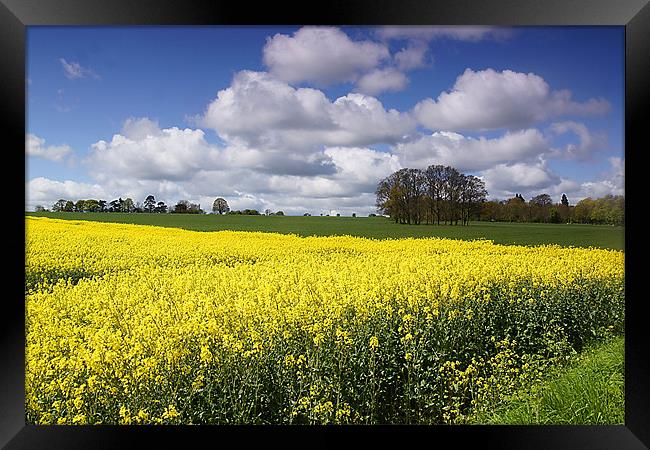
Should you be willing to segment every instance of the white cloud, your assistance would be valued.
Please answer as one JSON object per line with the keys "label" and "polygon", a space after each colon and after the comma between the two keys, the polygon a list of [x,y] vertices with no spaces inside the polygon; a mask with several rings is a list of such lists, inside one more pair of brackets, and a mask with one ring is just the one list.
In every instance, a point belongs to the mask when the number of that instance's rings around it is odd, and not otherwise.
{"label": "white cloud", "polygon": [[154,180],[158,179],[175,180],[190,179],[197,170],[204,166],[218,164],[219,152],[204,139],[203,130],[181,129],[174,127],[160,130],[155,122],[146,119],[128,119],[124,125],[123,134],[115,134],[109,142],[101,140],[91,145],[91,153],[86,161],[91,171],[106,179],[116,177]]}
{"label": "white cloud", "polygon": [[584,124],[572,121],[565,121],[551,124],[550,131],[558,136],[570,132],[578,136],[579,140],[579,144],[570,143],[566,145],[565,149],[561,150],[554,150],[553,155],[561,158],[568,159],[586,160],[592,157],[594,152],[603,148],[606,142],[606,135],[602,134],[592,134]]}
{"label": "white cloud", "polygon": [[[359,213],[354,199],[371,194],[376,187],[377,180],[398,169],[399,161],[395,155],[366,148],[324,147],[319,150],[301,153],[253,147],[238,143],[218,147],[207,142],[202,130],[171,128],[161,129],[156,121],[146,118],[131,118],[126,120],[120,133],[114,135],[110,141],[99,141],[92,145],[90,154],[84,162],[99,184],[87,185],[72,181],[36,180],[29,185],[30,197],[39,200],[31,205],[46,203],[50,205],[60,198],[72,199],[100,197],[109,201],[120,196],[142,201],[149,193],[171,206],[181,199],[197,202],[207,208],[217,196],[226,198],[234,209],[269,207],[274,210],[284,207],[290,213],[316,212],[315,206],[332,209],[345,201]],[[352,94],[348,97],[339,99],[338,104],[327,103],[339,112],[340,120],[354,122],[357,108],[375,108],[380,102],[358,94]],[[300,199],[300,203],[293,202],[292,198]],[[365,126],[361,119],[357,126]],[[367,207],[374,209],[372,201]],[[367,120],[376,121],[371,115]]]}
{"label": "white cloud", "polygon": [[[547,167],[544,156],[584,160],[603,144],[600,136],[590,132],[584,124],[567,120],[550,124],[546,136],[529,125],[555,117],[603,113],[610,105],[603,99],[574,102],[569,91],[553,91],[539,75],[489,69],[476,72],[469,69],[459,76],[453,88],[434,99],[424,99],[409,113],[386,108],[375,96],[383,92],[403,90],[409,82],[405,72],[430,64],[427,41],[440,38],[470,41],[506,38],[511,31],[492,27],[384,27],[377,32],[386,42],[354,41],[337,27],[303,27],[291,36],[277,34],[268,39],[262,55],[269,72],[237,71],[229,87],[221,90],[195,123],[218,132],[219,145],[209,143],[202,129],[161,128],[158,122],[149,118],[129,118],[111,139],[94,143],[85,162],[97,184],[34,178],[27,183],[29,205],[43,204],[49,206],[59,199],[130,197],[141,202],[149,193],[171,206],[183,198],[202,205],[208,211],[215,197],[224,197],[233,209],[282,210],[289,214],[340,212],[344,215],[374,212],[374,191],[379,180],[402,167],[424,168],[431,164],[451,165],[466,173],[476,173],[484,179],[491,196],[536,195],[542,192],[573,195],[588,193],[617,192],[623,187],[622,158],[611,158],[612,171],[593,181],[579,183],[556,174]],[[27,154],[59,161],[73,150],[66,146],[46,147],[43,139],[28,134]],[[355,92],[330,100],[321,90],[290,85],[303,82],[323,85],[340,82],[354,83]],[[560,150],[552,148],[547,139],[568,133],[576,134],[578,142]],[[94,75],[93,71],[61,59],[65,72],[71,79]],[[468,137],[454,131],[491,129],[509,129],[499,137]],[[405,39],[404,47],[391,56],[386,40]],[[416,133],[418,122],[435,132],[423,136]]]}
{"label": "white cloud", "polygon": [[581,183],[580,195],[575,197],[573,201],[576,202],[583,198],[589,197],[594,198],[600,198],[609,195],[624,195],[624,188],[612,180],[601,180],[599,181]]}
{"label": "white cloud", "polygon": [[579,198],[591,197],[594,198],[602,197],[609,194],[614,195],[625,195],[625,189],[624,159],[619,157],[609,157],[608,161],[611,167],[609,171],[604,174],[600,180],[581,183],[581,188],[579,194]]}
{"label": "white cloud", "polygon": [[559,176],[549,169],[543,159],[533,164],[529,163],[503,164],[482,172],[481,176],[486,183],[486,187],[492,199],[506,199],[512,197],[517,193],[522,194],[527,201],[534,196],[543,193],[549,193],[556,203],[560,201],[562,194],[566,194],[570,204],[574,205],[582,199],[587,197],[598,198],[608,195],[624,195],[624,159],[615,157],[608,158],[611,168],[597,179],[580,182]]}
{"label": "white cloud", "polygon": [[49,209],[56,201],[60,199],[73,200],[94,198],[98,199],[106,197],[107,191],[101,185],[76,182],[71,180],[61,181],[52,180],[44,177],[38,177],[30,180],[26,184],[26,209],[33,210],[36,205],[41,205]]}
{"label": "white cloud", "polygon": [[383,143],[393,143],[403,140],[404,136],[413,132],[415,127],[415,122],[409,114],[400,112],[394,109],[386,110],[380,101],[373,97],[351,93],[334,101],[331,108],[331,116],[335,124],[335,128],[328,137],[325,144],[350,146],[357,145],[369,145]]}
{"label": "white cloud", "polygon": [[457,40],[475,42],[488,39],[497,40],[502,40],[507,39],[513,35],[513,30],[508,28],[487,26],[384,26],[377,29],[377,35],[383,39],[406,39],[427,40],[445,38]]}
{"label": "white cloud", "polygon": [[389,50],[384,44],[368,41],[354,41],[349,38],[346,33],[335,27],[318,27],[308,26],[300,29],[291,36],[278,33],[268,39],[263,50],[263,60],[270,72],[280,79],[289,83],[312,82],[318,84],[325,85],[337,82],[353,82],[359,77],[360,73],[366,72],[376,67],[383,60],[389,58]]}
{"label": "white cloud", "polygon": [[398,156],[388,152],[382,152],[366,148],[332,147],[326,149],[324,153],[331,158],[333,163],[337,169],[337,178],[343,183],[347,182],[360,186],[362,186],[370,192],[374,192],[378,181],[396,171],[402,167]]}
{"label": "white cloud", "polygon": [[376,98],[353,93],[330,102],[321,91],[309,88],[294,88],[264,72],[241,71],[235,75],[229,88],[219,91],[216,99],[209,104],[203,116],[198,121],[201,125],[215,130],[220,136],[231,144],[240,144],[251,148],[283,150],[294,153],[314,152],[324,145],[337,146],[355,146],[397,142],[415,129],[415,122],[408,114],[386,109]]}
{"label": "white cloud", "polygon": [[69,79],[77,79],[89,77],[99,79],[99,77],[92,69],[82,67],[78,62],[68,62],[63,58],[59,58],[59,61],[63,67],[65,76]]}
{"label": "white cloud", "polygon": [[421,124],[433,130],[476,130],[481,131],[505,128],[512,129],[521,128],[557,116],[599,114],[605,113],[609,108],[609,103],[603,99],[591,99],[584,103],[573,102],[569,90],[552,91],[544,79],[533,73],[526,74],[507,70],[497,72],[491,69],[476,72],[467,68],[464,73],[458,77],[451,91],[441,93],[436,100],[428,98],[418,103],[414,109],[415,115]]}
{"label": "white cloud", "polygon": [[73,153],[73,149],[69,145],[45,146],[45,139],[39,137],[33,134],[29,133],[26,136],[26,140],[25,151],[28,156],[42,158],[57,162],[61,161],[67,156]]}
{"label": "white cloud", "polygon": [[199,120],[202,125],[214,129],[223,138],[232,140],[237,139],[250,143],[273,145],[272,136],[277,131],[297,131],[301,130],[317,132],[331,127],[332,123],[328,113],[329,101],[321,91],[308,88],[296,89],[264,72],[241,71],[234,76],[231,86],[218,92],[217,98],[209,104],[203,117]]}
{"label": "white cloud", "polygon": [[147,195],[153,194],[157,201],[164,201],[169,207],[181,199],[188,199],[196,203],[196,198],[192,196],[191,189],[188,191],[181,183],[165,180],[140,180],[129,177],[119,178],[115,177],[94,183],[87,183],[70,180],[59,181],[43,177],[39,177],[29,180],[26,184],[26,210],[33,210],[37,204],[49,208],[60,199],[76,201],[80,199],[92,199],[110,201],[119,198],[132,198],[134,202],[143,202]]}
{"label": "white cloud", "polygon": [[[102,165],[94,159],[92,166],[97,168],[96,176],[98,184],[79,183],[71,180],[60,181],[37,178],[28,183],[27,204],[32,210],[37,203],[49,207],[60,198],[76,200],[83,198],[95,198],[109,201],[118,197],[130,197],[135,201],[142,201],[149,193],[171,206],[181,199],[186,199],[208,208],[216,197],[225,197],[232,209],[254,208],[262,211],[267,208],[275,211],[282,208],[287,214],[318,213],[325,210],[338,209],[347,214],[367,214],[374,211],[374,192],[377,181],[401,167],[395,155],[366,148],[355,148],[327,147],[323,153],[332,166],[328,173],[318,174],[292,174],[285,168],[277,168],[276,173],[264,171],[257,167],[239,167],[224,158],[219,166],[199,169],[184,177],[149,179],[141,178],[144,168],[134,167],[129,170],[119,170],[106,161]],[[151,161],[144,159],[138,163],[148,167]],[[119,143],[115,157],[123,155]],[[161,130],[163,138],[168,130]]]}
{"label": "white cloud", "polygon": [[621,186],[623,186],[624,176],[625,162],[624,158],[620,157],[609,157],[608,162],[610,163],[611,169],[610,175],[614,178],[618,179]]}
{"label": "white cloud", "polygon": [[432,164],[450,165],[462,171],[476,171],[485,170],[497,165],[515,161],[523,161],[535,159],[549,150],[548,142],[537,129],[528,129],[520,131],[507,132],[501,137],[490,139],[484,137],[474,138],[468,137],[452,132],[437,132],[410,142],[397,145],[394,150],[406,167],[425,168]]}
{"label": "white cloud", "polygon": [[220,160],[224,167],[252,169],[260,173],[269,174],[302,175],[304,176],[330,174],[336,171],[330,159],[320,149],[312,152],[296,153],[273,149],[250,148],[244,145],[231,145],[222,149]]}
{"label": "white cloud", "polygon": [[408,79],[405,74],[393,68],[386,68],[384,69],[376,69],[362,76],[357,83],[357,91],[369,95],[377,95],[383,92],[392,91],[392,92],[404,90],[408,83]]}
{"label": "white cloud", "polygon": [[395,63],[400,70],[411,70],[424,67],[428,64],[426,58],[428,47],[425,43],[416,41],[409,43],[409,45],[398,52],[394,56]]}
{"label": "white cloud", "polygon": [[159,137],[163,135],[158,122],[145,117],[141,118],[136,118],[132,117],[125,120],[122,129],[122,134],[129,139],[136,141],[144,140],[148,137]]}
{"label": "white cloud", "polygon": [[527,195],[536,195],[541,193],[545,190],[562,182],[561,178],[550,170],[542,158],[535,163],[526,163],[500,164],[481,172],[481,177],[485,182],[486,186],[491,198],[502,198],[511,197],[518,193],[522,194],[528,200]]}

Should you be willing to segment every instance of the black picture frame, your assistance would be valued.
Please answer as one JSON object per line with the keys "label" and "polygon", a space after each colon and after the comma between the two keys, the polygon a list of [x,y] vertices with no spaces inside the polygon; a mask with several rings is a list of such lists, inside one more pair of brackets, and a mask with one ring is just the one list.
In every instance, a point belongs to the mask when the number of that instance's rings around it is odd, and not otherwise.
{"label": "black picture frame", "polygon": [[[436,447],[445,445],[501,448],[637,449],[650,447],[648,388],[650,360],[642,284],[641,236],[636,231],[643,220],[635,206],[641,203],[642,158],[646,132],[642,112],[650,103],[650,9],[647,0],[546,0],[491,0],[487,1],[449,0],[430,2],[414,0],[336,0],[315,4],[274,1],[251,5],[246,3],[218,1],[130,0],[0,0],[0,45],[2,56],[0,75],[6,141],[2,147],[16,158],[15,164],[6,163],[3,179],[7,201],[16,217],[11,232],[21,236],[3,240],[11,252],[7,257],[5,291],[0,331],[0,444],[8,449],[29,448],[144,448],[193,447],[188,442],[206,438],[204,446],[251,446],[253,438],[260,442],[255,446],[268,447],[274,440],[284,445],[309,446],[340,442],[351,443],[351,437],[363,439],[365,444],[403,445],[414,441],[415,436],[425,438],[423,445]],[[309,25],[380,25],[384,24],[459,25],[605,25],[624,26],[626,38],[625,89],[625,190],[626,198],[625,259],[626,271],[625,426],[445,426],[423,427],[401,426],[351,427],[233,427],[39,426],[25,425],[24,386],[25,310],[20,301],[20,280],[24,280],[24,206],[13,194],[25,193],[25,180],[18,169],[25,166],[19,150],[25,144],[25,61],[26,27],[39,25],[86,26],[147,25],[248,25]]]}

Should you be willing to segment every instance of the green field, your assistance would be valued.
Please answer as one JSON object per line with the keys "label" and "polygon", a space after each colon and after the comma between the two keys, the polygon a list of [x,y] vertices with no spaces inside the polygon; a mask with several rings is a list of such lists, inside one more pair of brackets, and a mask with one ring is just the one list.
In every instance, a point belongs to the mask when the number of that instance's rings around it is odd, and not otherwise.
{"label": "green field", "polygon": [[555,244],[564,246],[595,247],[619,250],[624,250],[624,228],[604,225],[474,222],[467,226],[401,225],[381,217],[268,216],[164,214],[92,213],[25,213],[32,216],[41,216],[64,219],[141,224],[180,228],[199,231],[209,231],[228,230],[291,233],[303,236],[348,235],[379,239],[411,237],[415,238],[428,237],[437,237],[468,240],[477,239],[488,239],[500,244],[534,245]]}

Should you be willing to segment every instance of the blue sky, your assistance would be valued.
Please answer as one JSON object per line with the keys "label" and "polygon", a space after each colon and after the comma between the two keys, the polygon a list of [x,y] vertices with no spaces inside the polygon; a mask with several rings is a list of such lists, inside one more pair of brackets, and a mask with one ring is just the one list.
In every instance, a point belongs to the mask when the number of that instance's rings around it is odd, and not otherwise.
{"label": "blue sky", "polygon": [[171,205],[182,198],[201,203],[208,210],[214,197],[225,197],[232,208],[281,209],[290,214],[333,212],[365,214],[374,211],[374,188],[379,180],[399,168],[444,164],[484,178],[491,198],[503,199],[518,193],[528,198],[546,191],[557,201],[564,192],[574,204],[581,198],[623,193],[624,27],[244,27],[27,27],[27,64],[26,209],[31,210],[38,204],[48,207],[58,199],[102,198],[109,201],[120,196],[142,201],[149,193]]}

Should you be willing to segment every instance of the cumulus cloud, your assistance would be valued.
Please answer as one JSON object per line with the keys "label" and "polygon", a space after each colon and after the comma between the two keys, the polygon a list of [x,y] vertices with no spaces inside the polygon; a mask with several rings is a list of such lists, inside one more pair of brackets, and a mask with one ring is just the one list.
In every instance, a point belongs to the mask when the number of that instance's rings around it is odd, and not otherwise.
{"label": "cumulus cloud", "polygon": [[[287,213],[315,212],[317,208],[335,209],[346,203],[354,212],[363,213],[363,209],[354,205],[363,205],[367,196],[374,192],[377,180],[400,168],[398,156],[364,147],[323,147],[316,151],[300,153],[227,142],[221,147],[206,141],[203,130],[171,128],[161,128],[157,121],[147,118],[130,118],[125,121],[121,131],[107,141],[101,140],[91,145],[90,153],[84,162],[99,184],[85,184],[69,180],[59,181],[42,178],[30,180],[28,201],[32,208],[37,204],[51,205],[59,199],[100,198],[109,201],[120,196],[142,201],[149,193],[171,206],[181,198],[200,203],[205,207],[218,196],[226,198],[232,208],[278,209],[283,207]],[[341,98],[337,106],[341,120],[353,121],[355,114],[354,108],[364,108],[363,103],[369,101],[371,109],[379,103],[375,98],[370,100],[359,94],[351,94],[351,98]],[[374,202],[366,203],[366,212],[371,212]]]}
{"label": "cumulus cloud", "polygon": [[369,95],[377,95],[383,92],[398,91],[404,90],[408,83],[408,79],[405,74],[394,68],[387,68],[383,69],[377,69],[362,76],[357,83],[357,91]]}
{"label": "cumulus cloud", "polygon": [[544,160],[540,158],[536,163],[529,163],[499,164],[481,172],[481,177],[485,181],[486,187],[492,198],[500,197],[502,198],[514,196],[517,193],[533,193],[538,194],[544,190],[560,183],[562,179],[548,168]]}
{"label": "cumulus cloud", "polygon": [[59,58],[59,62],[60,62],[63,68],[65,76],[69,79],[77,79],[91,77],[97,79],[100,77],[92,70],[88,68],[83,67],[77,62],[68,62],[63,58]]}
{"label": "cumulus cloud", "polygon": [[575,205],[579,200],[587,197],[598,198],[608,195],[624,195],[624,158],[610,157],[608,161],[610,165],[610,170],[603,173],[596,179],[581,182],[558,175],[549,168],[543,158],[533,163],[502,164],[479,173],[486,183],[486,187],[492,199],[504,199],[512,197],[517,193],[522,194],[526,200],[541,193],[548,193],[556,202],[560,201],[562,194],[566,194],[570,203]]}
{"label": "cumulus cloud", "polygon": [[609,194],[614,195],[625,195],[625,190],[624,159],[619,157],[609,157],[608,161],[610,165],[610,170],[604,174],[600,180],[585,182],[581,184],[580,194],[579,198],[591,197],[594,198],[602,197]]}
{"label": "cumulus cloud", "polygon": [[263,60],[270,72],[283,81],[291,83],[310,82],[323,85],[339,82],[355,82],[361,73],[369,71],[378,66],[381,61],[389,57],[389,51],[386,45],[368,40],[360,41],[352,41],[346,33],[335,27],[319,27],[307,26],[300,29],[291,36],[278,33],[268,39],[263,49]]}
{"label": "cumulus cloud", "polygon": [[181,129],[174,127],[162,130],[150,119],[128,119],[124,126],[123,134],[115,134],[109,142],[101,140],[91,145],[91,153],[86,162],[90,164],[91,170],[101,169],[100,175],[106,178],[114,176],[153,180],[157,179],[180,180],[191,178],[196,171],[207,165],[215,164],[218,159],[218,150],[205,141],[203,130]]}
{"label": "cumulus cloud", "polygon": [[241,143],[249,147],[282,149],[293,152],[309,152],[324,145],[334,146],[339,145],[354,146],[396,142],[415,129],[415,121],[410,115],[393,110],[386,110],[376,98],[357,93],[351,93],[332,102],[319,90],[308,88],[295,88],[265,72],[242,71],[235,75],[230,87],[218,92],[217,98],[209,104],[204,114],[198,121],[203,126],[213,129],[223,138],[232,143]]}
{"label": "cumulus cloud", "polygon": [[245,142],[260,144],[271,144],[269,135],[277,130],[286,131],[316,131],[331,128],[332,122],[327,110],[330,102],[321,91],[309,88],[296,89],[264,72],[240,71],[234,77],[230,87],[219,91],[216,99],[209,104],[205,113],[199,120],[200,124],[213,129],[221,136],[227,139],[239,139]]}
{"label": "cumulus cloud", "polygon": [[47,146],[44,144],[46,143],[45,139],[39,137],[34,134],[28,133],[26,136],[26,140],[25,151],[28,156],[41,158],[56,162],[60,162],[67,156],[72,154],[73,150],[69,145]]}
{"label": "cumulus cloud", "polygon": [[39,177],[29,180],[26,184],[26,210],[33,210],[37,204],[50,208],[58,199],[63,199],[75,201],[81,199],[92,199],[109,201],[119,198],[132,198],[134,202],[142,202],[148,195],[153,194],[157,201],[163,201],[170,205],[181,199],[189,199],[195,203],[197,199],[192,196],[192,188],[188,189],[180,183],[166,180],[141,180],[128,177],[119,178],[115,177],[94,183],[87,183],[70,180],[59,181],[43,177]]}
{"label": "cumulus cloud", "polygon": [[253,169],[261,174],[274,174],[301,175],[305,176],[331,174],[335,172],[331,159],[320,150],[314,150],[313,152],[297,153],[288,152],[284,150],[251,148],[244,145],[231,145],[221,150],[220,161],[224,167]]}
{"label": "cumulus cloud", "polygon": [[378,181],[396,171],[402,167],[399,157],[389,152],[383,152],[367,148],[332,147],[326,149],[324,153],[331,158],[333,163],[337,169],[337,178],[342,183],[352,183],[359,189],[364,189],[368,192],[374,192]]}
{"label": "cumulus cloud", "polygon": [[412,133],[415,127],[415,122],[409,114],[400,112],[394,109],[386,110],[380,101],[373,97],[352,93],[334,100],[331,109],[331,116],[335,125],[326,143],[330,145],[369,145],[383,143],[393,143],[401,141],[406,135]]}
{"label": "cumulus cloud", "polygon": [[70,199],[74,201],[79,199],[94,198],[105,198],[107,192],[103,186],[96,184],[82,183],[70,180],[62,181],[53,180],[43,177],[38,177],[30,180],[26,184],[26,196],[25,201],[27,210],[33,210],[36,205],[41,205],[47,208],[51,207],[58,199]]}
{"label": "cumulus cloud", "polygon": [[[404,89],[409,81],[405,72],[431,63],[428,42],[437,38],[472,41],[506,39],[512,31],[496,27],[381,27],[373,38],[380,37],[384,41],[354,40],[335,27],[303,27],[292,35],[277,34],[267,39],[262,58],[269,72],[244,71],[236,72],[229,87],[220,90],[196,121],[196,126],[214,130],[219,136],[218,144],[209,142],[203,129],[163,127],[154,119],[130,117],[112,138],[93,143],[85,162],[97,184],[34,178],[27,183],[27,204],[50,206],[59,199],[101,198],[109,201],[120,196],[142,202],[149,193],[171,206],[183,198],[209,209],[215,197],[225,197],[232,209],[283,210],[286,214],[319,213],[366,214],[374,211],[374,191],[379,180],[403,167],[424,168],[431,164],[447,164],[482,177],[492,198],[540,194],[590,195],[620,192],[623,185],[622,158],[610,158],[611,171],[594,181],[579,182],[559,176],[546,165],[545,156],[583,161],[603,146],[603,138],[580,123],[568,120],[553,123],[542,133],[530,125],[563,116],[605,113],[610,105],[601,98],[577,103],[567,90],[553,91],[539,75],[489,69],[475,72],[469,68],[459,76],[451,90],[419,102],[409,113],[387,108],[375,96]],[[26,154],[60,161],[73,151],[67,146],[45,146],[45,141],[34,135],[27,135]],[[353,83],[354,91],[331,100],[319,89],[296,86],[301,83],[324,84]],[[61,58],[60,63],[71,80],[95,75],[93,71]],[[577,142],[557,150],[548,141],[567,134],[577,135]],[[499,137],[469,137],[457,132],[506,129]],[[401,40],[402,48],[391,55],[388,44],[390,40]],[[421,135],[418,123],[429,129],[431,134]]]}
{"label": "cumulus cloud", "polygon": [[594,152],[598,150],[603,149],[606,142],[606,135],[602,134],[592,134],[584,124],[572,121],[566,121],[551,124],[550,129],[551,133],[558,135],[569,133],[575,134],[580,139],[578,144],[571,143],[567,144],[565,148],[561,150],[557,149],[553,151],[552,156],[554,156],[566,159],[585,160],[591,158]]}
{"label": "cumulus cloud", "polygon": [[125,120],[122,129],[122,134],[129,139],[136,141],[144,140],[148,137],[159,137],[163,135],[163,133],[157,121],[146,117],[138,118],[131,117]]}
{"label": "cumulus cloud", "polygon": [[[282,209],[289,214],[317,213],[337,209],[347,214],[366,214],[374,211],[374,192],[377,181],[401,167],[398,158],[392,154],[361,147],[357,148],[332,147],[324,149],[324,155],[333,167],[329,172],[318,174],[293,174],[285,168],[274,173],[261,170],[257,167],[239,167],[222,158],[220,166],[205,167],[182,179],[145,179],[139,175],[145,169],[119,170],[107,164],[92,164],[100,168],[95,174],[99,184],[79,183],[71,180],[61,181],[38,178],[31,180],[28,184],[27,206],[33,209],[38,203],[49,207],[60,198],[70,199],[91,198],[110,200],[119,197],[130,197],[135,201],[142,201],[149,193],[171,206],[181,199],[186,199],[208,208],[217,196],[225,198],[233,210],[251,208],[261,211],[267,208],[274,210]],[[150,162],[142,159],[141,164],[149,166]],[[164,136],[167,130],[161,130]]]}
{"label": "cumulus cloud", "polygon": [[428,98],[418,103],[414,109],[415,115],[421,124],[430,129],[449,130],[453,131],[468,130],[484,131],[504,128],[511,129],[521,128],[556,116],[602,114],[609,110],[610,104],[605,99],[591,99],[583,103],[573,101],[568,90],[552,91],[544,79],[533,73],[528,74],[506,70],[499,72],[489,69],[476,72],[467,68],[464,73],[458,77],[451,91],[441,93],[436,100]]}
{"label": "cumulus cloud", "polygon": [[422,42],[417,41],[409,43],[407,47],[397,52],[393,57],[396,65],[401,70],[411,70],[424,67],[429,63],[426,60],[428,46]]}
{"label": "cumulus cloud", "polygon": [[549,150],[549,146],[543,135],[537,129],[528,129],[519,131],[507,132],[501,137],[490,139],[483,137],[476,138],[468,137],[452,132],[436,132],[407,143],[399,144],[395,147],[395,152],[406,166],[424,168],[432,164],[450,165],[462,171],[476,171],[485,170],[496,165],[503,164],[513,161],[523,161],[535,159]]}

